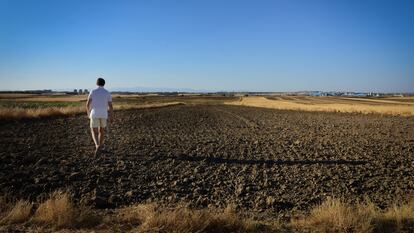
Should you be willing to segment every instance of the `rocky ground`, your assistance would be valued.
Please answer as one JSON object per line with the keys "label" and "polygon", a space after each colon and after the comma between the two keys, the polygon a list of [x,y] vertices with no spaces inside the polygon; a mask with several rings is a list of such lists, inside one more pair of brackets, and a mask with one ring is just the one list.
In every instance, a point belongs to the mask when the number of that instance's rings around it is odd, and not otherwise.
{"label": "rocky ground", "polygon": [[414,118],[389,116],[311,112],[285,111],[248,107],[216,105],[182,105],[161,108],[115,111],[115,121],[111,127],[106,149],[97,158],[93,158],[93,147],[86,115],[30,120],[0,121],[0,192],[19,198],[39,198],[57,189],[69,189],[76,198],[93,204],[98,208],[110,208],[140,202],[157,202],[166,203],[187,202],[196,207],[236,205],[240,208],[259,213],[271,212],[280,216],[288,216],[293,213],[307,210],[329,196],[341,197],[354,201],[367,197],[380,206],[384,207],[407,197],[414,189]]}

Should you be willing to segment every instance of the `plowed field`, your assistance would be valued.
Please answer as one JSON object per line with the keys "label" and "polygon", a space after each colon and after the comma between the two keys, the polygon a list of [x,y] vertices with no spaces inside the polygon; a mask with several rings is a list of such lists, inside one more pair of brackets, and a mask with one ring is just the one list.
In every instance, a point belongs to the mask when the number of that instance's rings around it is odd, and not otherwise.
{"label": "plowed field", "polygon": [[283,215],[298,211],[305,211],[328,196],[343,197],[349,200],[357,200],[367,197],[380,206],[384,207],[404,198],[414,190],[414,117],[404,117],[338,113],[289,111],[237,106],[211,105],[179,105],[161,108],[128,110],[115,112],[115,120],[111,126],[106,148],[97,158],[93,157],[93,144],[90,136],[88,119],[84,115],[38,119],[0,122],[0,192],[18,197],[35,199],[57,189],[68,189],[79,199],[92,203],[99,208],[114,207],[133,203],[150,201],[166,203],[187,202],[196,207],[216,206],[223,207],[232,202],[240,208],[258,212],[269,211]]}

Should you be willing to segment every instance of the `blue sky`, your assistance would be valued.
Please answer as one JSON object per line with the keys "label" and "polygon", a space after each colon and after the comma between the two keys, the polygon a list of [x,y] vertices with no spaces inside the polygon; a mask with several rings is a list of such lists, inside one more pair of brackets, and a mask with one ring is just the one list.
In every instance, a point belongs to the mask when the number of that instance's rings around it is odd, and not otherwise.
{"label": "blue sky", "polygon": [[222,0],[144,1],[18,0],[0,0],[0,90],[11,89],[54,89],[93,88],[97,75],[107,79],[107,87],[113,89],[124,87],[160,87],[214,90],[284,91],[317,90],[375,91],[386,92],[414,92],[414,7],[413,1],[407,1],[297,0]]}

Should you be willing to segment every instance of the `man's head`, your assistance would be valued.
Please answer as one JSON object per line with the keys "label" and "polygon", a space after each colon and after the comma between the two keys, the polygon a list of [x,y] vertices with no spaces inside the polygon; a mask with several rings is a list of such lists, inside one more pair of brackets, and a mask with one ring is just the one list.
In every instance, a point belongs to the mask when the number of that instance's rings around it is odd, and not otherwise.
{"label": "man's head", "polygon": [[103,87],[105,84],[105,80],[102,78],[98,78],[96,84],[99,86]]}

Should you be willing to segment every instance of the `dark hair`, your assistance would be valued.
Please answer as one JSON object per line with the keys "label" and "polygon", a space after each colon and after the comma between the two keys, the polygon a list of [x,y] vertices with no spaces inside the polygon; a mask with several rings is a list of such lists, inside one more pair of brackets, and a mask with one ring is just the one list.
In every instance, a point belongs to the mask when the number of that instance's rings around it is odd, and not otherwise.
{"label": "dark hair", "polygon": [[99,86],[104,86],[105,84],[105,80],[102,78],[98,78],[96,84]]}

